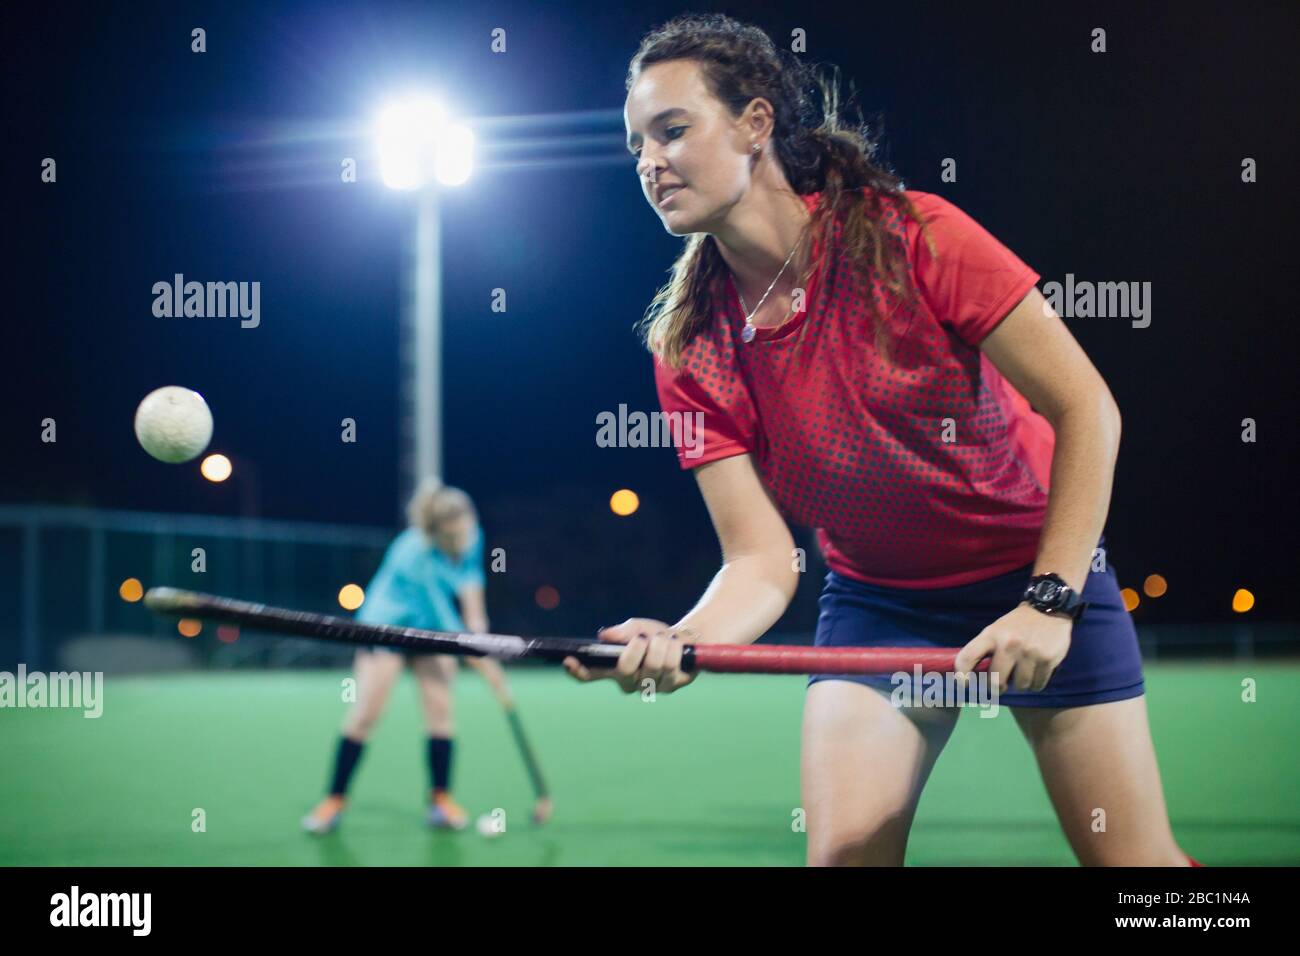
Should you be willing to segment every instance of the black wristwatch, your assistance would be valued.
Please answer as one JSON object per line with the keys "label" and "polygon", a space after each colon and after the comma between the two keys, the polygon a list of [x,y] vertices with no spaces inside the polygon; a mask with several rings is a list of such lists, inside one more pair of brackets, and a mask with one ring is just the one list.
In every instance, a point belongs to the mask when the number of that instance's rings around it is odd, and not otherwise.
{"label": "black wristwatch", "polygon": [[1071,617],[1076,623],[1082,616],[1087,605],[1066,583],[1060,576],[1054,573],[1046,573],[1033,576],[1026,588],[1021,600],[1047,615]]}

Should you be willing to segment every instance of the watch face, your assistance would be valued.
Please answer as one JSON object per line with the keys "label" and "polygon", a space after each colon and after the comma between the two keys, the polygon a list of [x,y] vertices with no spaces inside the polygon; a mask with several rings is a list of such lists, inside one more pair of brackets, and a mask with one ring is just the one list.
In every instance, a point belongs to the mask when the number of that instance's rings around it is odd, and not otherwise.
{"label": "watch face", "polygon": [[1060,586],[1055,582],[1051,580],[1043,580],[1036,583],[1034,587],[1034,593],[1036,598],[1040,601],[1045,603],[1052,604],[1057,602],[1060,594]]}

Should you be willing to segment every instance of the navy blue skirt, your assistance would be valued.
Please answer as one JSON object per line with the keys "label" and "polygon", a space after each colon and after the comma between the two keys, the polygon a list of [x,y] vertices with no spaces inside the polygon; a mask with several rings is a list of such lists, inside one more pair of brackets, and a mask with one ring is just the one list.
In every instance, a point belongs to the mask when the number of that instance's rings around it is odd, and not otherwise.
{"label": "navy blue skirt", "polygon": [[[990,579],[950,588],[915,589],[875,586],[830,571],[819,601],[820,611],[815,640],[816,646],[960,648],[1019,603],[1032,572],[1032,564]],[[997,698],[999,704],[1014,707],[1072,707],[1138,697],[1145,691],[1136,631],[1122,600],[1114,568],[1107,562],[1105,571],[1090,571],[1082,595],[1088,606],[1082,618],[1073,627],[1069,652],[1042,692],[1020,691],[1011,686]],[[827,679],[849,680],[892,693],[900,681],[892,676],[853,676],[820,674],[811,676],[808,684]]]}

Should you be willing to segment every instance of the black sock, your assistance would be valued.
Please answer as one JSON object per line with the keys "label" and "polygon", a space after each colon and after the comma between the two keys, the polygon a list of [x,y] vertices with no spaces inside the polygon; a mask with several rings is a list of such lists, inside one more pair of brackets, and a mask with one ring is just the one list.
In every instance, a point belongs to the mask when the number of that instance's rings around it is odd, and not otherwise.
{"label": "black sock", "polygon": [[441,790],[449,790],[453,744],[453,740],[449,738],[431,737],[428,740],[427,754],[432,788],[436,791]]}
{"label": "black sock", "polygon": [[329,791],[330,795],[341,796],[345,795],[352,775],[361,756],[364,744],[352,740],[344,736],[340,736],[335,758],[334,769],[331,786]]}

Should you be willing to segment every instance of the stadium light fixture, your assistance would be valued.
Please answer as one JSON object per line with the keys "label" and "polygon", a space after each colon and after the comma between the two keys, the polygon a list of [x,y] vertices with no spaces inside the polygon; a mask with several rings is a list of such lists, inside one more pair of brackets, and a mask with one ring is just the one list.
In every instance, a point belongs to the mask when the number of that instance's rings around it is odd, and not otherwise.
{"label": "stadium light fixture", "polygon": [[447,186],[459,186],[469,179],[473,167],[474,135],[468,127],[450,120],[445,106],[431,95],[407,95],[393,101],[379,112],[375,136],[381,177],[385,185],[396,190],[416,190],[434,182]]}

